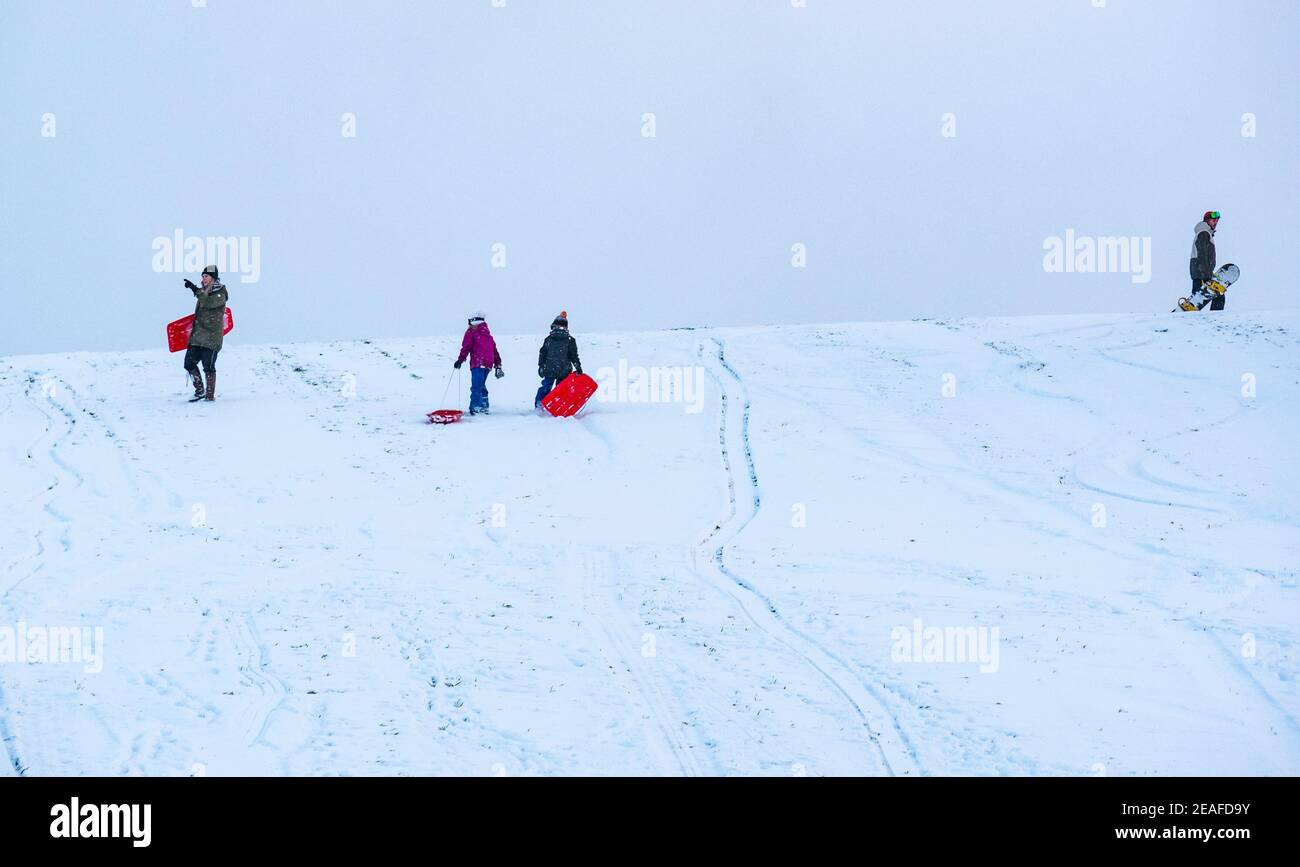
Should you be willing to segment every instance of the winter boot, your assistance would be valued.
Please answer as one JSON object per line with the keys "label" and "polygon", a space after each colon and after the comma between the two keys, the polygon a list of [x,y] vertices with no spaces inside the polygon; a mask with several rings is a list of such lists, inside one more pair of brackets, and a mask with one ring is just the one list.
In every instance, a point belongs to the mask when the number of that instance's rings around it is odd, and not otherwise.
{"label": "winter boot", "polygon": [[206,393],[204,399],[209,402],[214,401],[215,397],[216,375],[215,370],[206,372],[207,381],[206,388]]}
{"label": "winter boot", "polygon": [[190,372],[191,380],[194,387],[194,394],[189,402],[196,402],[205,398],[205,387],[199,370],[196,368]]}

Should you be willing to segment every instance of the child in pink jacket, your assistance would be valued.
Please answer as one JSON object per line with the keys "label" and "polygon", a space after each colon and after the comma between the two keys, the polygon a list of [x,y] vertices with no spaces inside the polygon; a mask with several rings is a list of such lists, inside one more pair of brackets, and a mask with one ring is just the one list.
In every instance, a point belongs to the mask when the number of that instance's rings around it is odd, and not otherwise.
{"label": "child in pink jacket", "polygon": [[484,317],[481,313],[470,318],[454,368],[459,369],[468,356],[471,367],[471,391],[469,411],[471,415],[489,413],[489,400],[486,381],[489,368],[494,368],[496,378],[503,378],[502,361]]}

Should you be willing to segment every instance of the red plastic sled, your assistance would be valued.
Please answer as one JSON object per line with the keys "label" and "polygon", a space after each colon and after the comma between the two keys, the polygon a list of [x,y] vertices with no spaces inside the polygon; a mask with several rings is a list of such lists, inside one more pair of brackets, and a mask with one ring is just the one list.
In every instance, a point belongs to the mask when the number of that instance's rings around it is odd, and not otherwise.
{"label": "red plastic sled", "polygon": [[598,386],[594,379],[584,374],[572,373],[554,387],[550,393],[542,399],[542,406],[554,417],[567,417],[575,415],[587,402],[596,391]]}
{"label": "red plastic sled", "polygon": [[433,411],[427,414],[430,423],[437,424],[448,424],[460,421],[464,411],[456,410],[443,409]]}
{"label": "red plastic sled", "polygon": [[[192,331],[195,315],[190,315],[166,325],[169,351],[174,353],[188,348],[189,340]],[[223,334],[228,334],[233,328],[233,316],[230,307],[225,307]]]}

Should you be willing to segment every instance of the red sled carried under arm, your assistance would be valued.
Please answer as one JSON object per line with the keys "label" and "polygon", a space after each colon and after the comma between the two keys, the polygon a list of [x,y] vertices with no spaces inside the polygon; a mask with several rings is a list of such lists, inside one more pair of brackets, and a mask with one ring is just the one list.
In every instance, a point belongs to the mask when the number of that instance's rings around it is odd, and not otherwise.
{"label": "red sled carried under arm", "polygon": [[[167,336],[169,351],[173,353],[187,349],[195,318],[192,314],[167,325]],[[226,307],[224,313],[223,334],[229,334],[233,327],[233,317],[231,309]]]}

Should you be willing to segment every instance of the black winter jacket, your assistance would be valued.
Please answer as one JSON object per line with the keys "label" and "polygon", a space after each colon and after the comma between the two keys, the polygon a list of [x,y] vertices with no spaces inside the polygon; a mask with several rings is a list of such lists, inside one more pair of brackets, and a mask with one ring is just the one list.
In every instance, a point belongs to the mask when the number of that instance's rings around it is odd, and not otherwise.
{"label": "black winter jacket", "polygon": [[551,332],[545,339],[539,352],[538,373],[541,378],[561,380],[573,370],[581,374],[582,368],[576,341],[567,331],[561,328],[553,328]]}
{"label": "black winter jacket", "polygon": [[1194,243],[1190,265],[1190,274],[1192,279],[1202,281],[1210,279],[1216,271],[1217,259],[1213,231],[1207,223],[1203,221],[1196,226]]}

